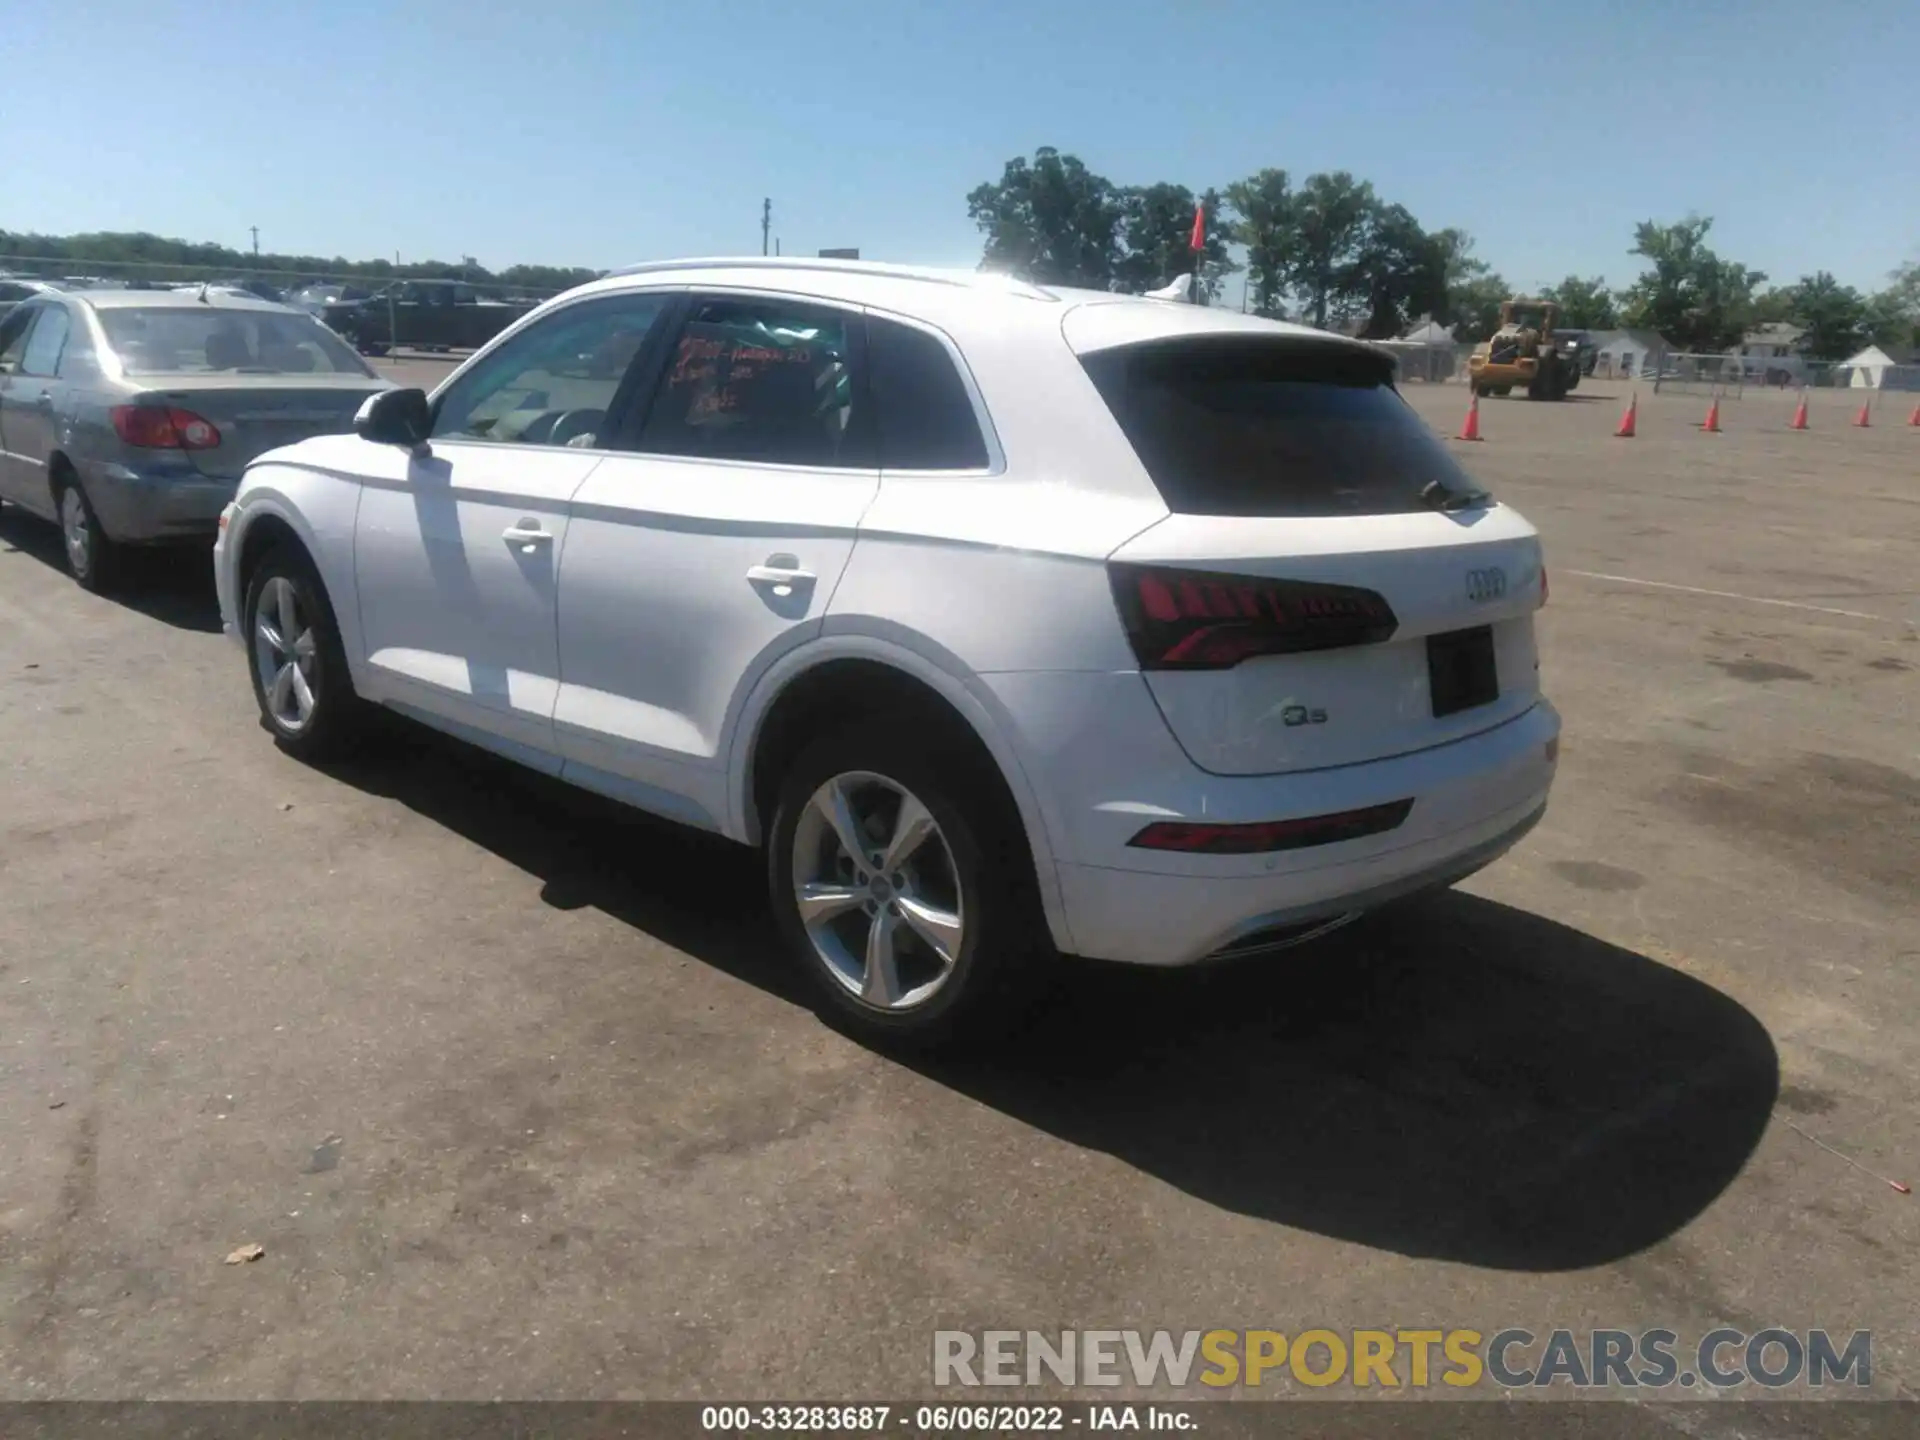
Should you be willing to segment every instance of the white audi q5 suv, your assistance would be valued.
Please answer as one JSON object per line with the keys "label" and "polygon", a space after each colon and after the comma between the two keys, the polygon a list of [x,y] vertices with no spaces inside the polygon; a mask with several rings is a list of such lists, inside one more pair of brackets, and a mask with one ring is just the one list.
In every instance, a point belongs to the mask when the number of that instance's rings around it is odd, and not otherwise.
{"label": "white audi q5 suv", "polygon": [[1279,949],[1398,896],[1459,880],[1510,848],[1541,816],[1555,770],[1560,720],[1541,692],[1532,618],[1548,593],[1535,529],[1476,486],[1394,390],[1391,359],[1366,343],[1199,306],[857,262],[751,259],[645,265],[567,292],[524,318],[427,394],[397,389],[368,401],[351,434],[311,439],[254,461],[223,518],[213,558],[225,626],[244,650],[264,724],[290,753],[316,757],[347,742],[369,705],[385,706],[559,778],[765,851],[772,903],[794,955],[841,1018],[869,1036],[936,1040],[1003,1017],[1006,998],[1056,951],[1157,966]]}

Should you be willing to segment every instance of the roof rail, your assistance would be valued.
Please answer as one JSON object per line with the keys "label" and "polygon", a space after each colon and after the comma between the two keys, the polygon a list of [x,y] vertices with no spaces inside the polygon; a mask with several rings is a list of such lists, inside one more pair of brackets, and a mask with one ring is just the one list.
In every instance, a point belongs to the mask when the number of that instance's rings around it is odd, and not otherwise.
{"label": "roof rail", "polygon": [[1040,286],[998,273],[918,267],[878,262],[806,257],[725,256],[643,262],[609,270],[604,278],[704,269],[789,270],[861,275],[911,280],[962,288],[989,288],[1034,299],[1051,300],[1058,298]]}

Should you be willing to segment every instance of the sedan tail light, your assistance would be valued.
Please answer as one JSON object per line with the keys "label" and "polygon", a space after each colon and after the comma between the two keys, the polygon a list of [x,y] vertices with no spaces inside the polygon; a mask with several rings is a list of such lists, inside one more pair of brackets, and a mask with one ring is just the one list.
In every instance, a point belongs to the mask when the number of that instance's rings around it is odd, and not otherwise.
{"label": "sedan tail light", "polygon": [[217,447],[221,442],[221,433],[212,422],[191,411],[175,407],[130,405],[113,407],[110,412],[112,424],[119,438],[128,445],[144,448],[203,450]]}
{"label": "sedan tail light", "polygon": [[1134,653],[1145,670],[1226,670],[1254,656],[1298,653],[1382,642],[1393,634],[1399,621],[1382,595],[1359,587],[1113,562],[1108,568],[1116,603]]}

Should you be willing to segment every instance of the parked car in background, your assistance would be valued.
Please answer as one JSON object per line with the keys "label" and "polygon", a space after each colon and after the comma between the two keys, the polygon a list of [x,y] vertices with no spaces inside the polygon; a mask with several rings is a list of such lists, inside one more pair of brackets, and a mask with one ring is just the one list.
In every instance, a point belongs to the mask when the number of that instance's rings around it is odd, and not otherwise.
{"label": "parked car in background", "polygon": [[0,320],[0,498],[62,526],[68,565],[81,585],[97,591],[112,583],[123,546],[208,539],[247,462],[264,451],[322,433],[348,430],[358,405],[387,386],[353,350],[309,315],[248,297],[192,292],[95,290],[33,295]]}
{"label": "parked car in background", "polygon": [[327,306],[366,299],[373,292],[365,287],[342,283],[317,283],[296,288],[288,293],[283,302],[323,318]]}
{"label": "parked car in background", "polygon": [[321,315],[325,323],[368,355],[380,355],[397,346],[437,351],[483,346],[534,307],[531,303],[486,299],[471,283],[447,280],[408,280],[394,283],[359,301],[343,300],[326,306]]}
{"label": "parked car in background", "polygon": [[368,402],[351,435],[309,440],[250,466],[213,549],[217,593],[267,729],[288,751],[313,757],[350,742],[366,702],[385,705],[567,781],[764,850],[774,915],[824,1007],[867,1037],[931,1041],[1007,1019],[1008,998],[1055,949],[1152,966],[1258,954],[1299,943],[1393,898],[1456,881],[1500,856],[1540,819],[1555,771],[1560,720],[1541,692],[1533,623],[1547,592],[1536,530],[1479,488],[1392,386],[1392,359],[1373,345],[1219,309],[859,262],[752,260],[645,266],[554,299],[456,371],[434,394],[395,389]]}
{"label": "parked car in background", "polygon": [[58,293],[59,287],[49,283],[22,277],[8,276],[0,278],[0,319],[4,318],[15,306],[35,296]]}

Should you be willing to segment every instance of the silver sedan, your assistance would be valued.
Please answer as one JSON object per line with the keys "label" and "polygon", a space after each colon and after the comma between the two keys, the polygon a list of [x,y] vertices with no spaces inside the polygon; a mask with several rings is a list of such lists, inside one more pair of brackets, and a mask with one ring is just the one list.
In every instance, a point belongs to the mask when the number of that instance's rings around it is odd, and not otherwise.
{"label": "silver sedan", "polygon": [[267,302],[201,289],[181,292],[95,291],[39,294],[0,318],[0,498],[62,526],[68,564],[81,586],[98,591],[112,584],[124,546],[209,541],[247,463],[268,450],[318,434],[347,431],[366,396],[390,387],[348,346],[307,313]]}

